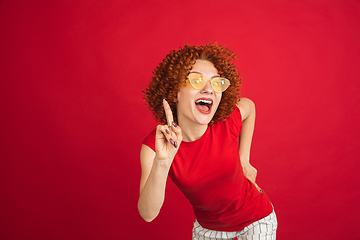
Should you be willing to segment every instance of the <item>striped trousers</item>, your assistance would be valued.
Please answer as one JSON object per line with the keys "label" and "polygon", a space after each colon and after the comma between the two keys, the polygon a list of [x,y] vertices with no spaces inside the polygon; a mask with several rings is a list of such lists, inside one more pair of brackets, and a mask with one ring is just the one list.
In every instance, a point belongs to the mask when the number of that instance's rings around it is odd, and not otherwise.
{"label": "striped trousers", "polygon": [[194,223],[192,240],[227,240],[236,238],[239,240],[275,240],[276,236],[277,224],[278,226],[276,215],[274,210],[270,215],[251,224],[247,226],[243,229],[239,231],[235,232],[228,232],[211,230],[203,228],[196,220]]}

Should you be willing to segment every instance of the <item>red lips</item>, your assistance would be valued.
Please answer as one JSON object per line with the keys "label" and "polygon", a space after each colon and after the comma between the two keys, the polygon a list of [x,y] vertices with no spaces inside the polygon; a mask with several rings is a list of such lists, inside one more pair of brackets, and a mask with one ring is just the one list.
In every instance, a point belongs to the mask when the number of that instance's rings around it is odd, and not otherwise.
{"label": "red lips", "polygon": [[200,98],[195,101],[196,108],[203,114],[210,114],[211,112],[213,101],[211,98]]}

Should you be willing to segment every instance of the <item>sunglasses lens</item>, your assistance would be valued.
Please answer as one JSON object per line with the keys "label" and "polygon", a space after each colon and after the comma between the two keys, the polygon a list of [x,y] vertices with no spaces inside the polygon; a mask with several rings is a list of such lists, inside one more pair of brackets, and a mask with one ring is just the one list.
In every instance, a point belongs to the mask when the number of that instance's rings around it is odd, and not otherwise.
{"label": "sunglasses lens", "polygon": [[211,82],[212,87],[215,91],[221,93],[219,92],[224,92],[229,86],[230,85],[230,81],[228,79],[222,78],[214,78]]}
{"label": "sunglasses lens", "polygon": [[[211,80],[211,85],[214,90],[215,91],[221,93],[219,92],[224,92],[229,86],[230,85],[230,81],[228,79],[224,78],[216,77]],[[201,74],[195,73],[190,73],[188,77],[190,83],[195,89],[199,89],[203,88],[206,84],[207,81],[206,80]]]}
{"label": "sunglasses lens", "polygon": [[206,82],[202,75],[195,73],[191,73],[188,78],[190,83],[191,83],[192,86],[196,89],[200,89],[204,87],[206,83]]}

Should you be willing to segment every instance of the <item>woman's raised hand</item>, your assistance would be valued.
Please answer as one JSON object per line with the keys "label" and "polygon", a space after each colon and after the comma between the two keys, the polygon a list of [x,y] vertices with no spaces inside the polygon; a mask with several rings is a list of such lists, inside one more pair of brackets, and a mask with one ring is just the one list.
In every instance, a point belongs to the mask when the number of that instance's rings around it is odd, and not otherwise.
{"label": "woman's raised hand", "polygon": [[167,125],[158,125],[156,131],[155,147],[156,153],[156,159],[166,161],[170,166],[180,146],[182,139],[182,133],[181,129],[173,120],[173,115],[170,107],[167,101],[164,98],[163,103],[167,121]]}

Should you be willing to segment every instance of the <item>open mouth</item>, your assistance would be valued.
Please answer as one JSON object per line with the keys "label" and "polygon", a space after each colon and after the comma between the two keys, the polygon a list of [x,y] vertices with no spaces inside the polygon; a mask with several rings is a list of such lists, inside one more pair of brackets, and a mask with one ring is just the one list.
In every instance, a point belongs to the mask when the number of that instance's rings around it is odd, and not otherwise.
{"label": "open mouth", "polygon": [[209,114],[211,111],[213,102],[212,99],[206,99],[202,98],[195,101],[195,103],[197,108],[201,113],[205,114]]}

